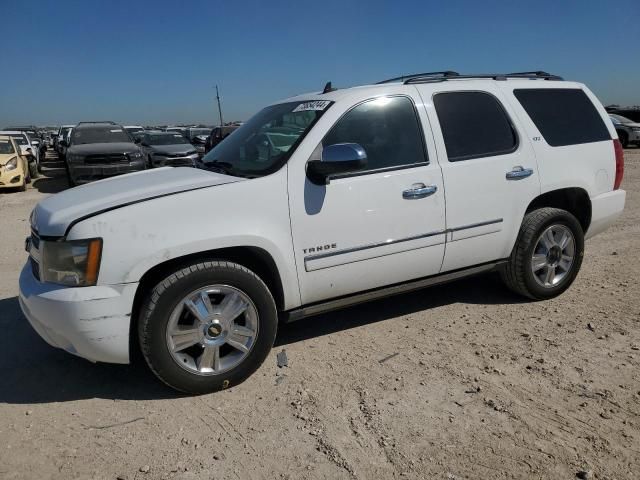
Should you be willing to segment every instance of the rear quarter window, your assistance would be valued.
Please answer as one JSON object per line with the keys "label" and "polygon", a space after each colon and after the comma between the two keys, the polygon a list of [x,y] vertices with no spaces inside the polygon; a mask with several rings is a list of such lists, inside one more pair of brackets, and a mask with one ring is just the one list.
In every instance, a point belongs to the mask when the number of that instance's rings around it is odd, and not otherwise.
{"label": "rear quarter window", "polygon": [[612,140],[608,129],[595,107],[583,90],[579,89],[516,89],[513,93],[536,126],[547,143],[551,146],[556,147]]}

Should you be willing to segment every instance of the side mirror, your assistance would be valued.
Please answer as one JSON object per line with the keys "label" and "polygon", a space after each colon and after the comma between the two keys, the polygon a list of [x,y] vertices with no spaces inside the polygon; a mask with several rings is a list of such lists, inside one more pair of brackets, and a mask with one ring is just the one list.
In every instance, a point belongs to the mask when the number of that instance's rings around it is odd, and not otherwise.
{"label": "side mirror", "polygon": [[134,137],[134,143],[137,144],[141,144],[142,142],[142,138],[140,137]]}
{"label": "side mirror", "polygon": [[322,160],[312,160],[308,162],[306,172],[308,177],[311,182],[317,185],[325,185],[329,183],[330,176],[338,174],[351,172],[361,170],[367,166],[367,154],[363,147],[355,143],[341,143],[327,146],[323,148],[322,156]]}

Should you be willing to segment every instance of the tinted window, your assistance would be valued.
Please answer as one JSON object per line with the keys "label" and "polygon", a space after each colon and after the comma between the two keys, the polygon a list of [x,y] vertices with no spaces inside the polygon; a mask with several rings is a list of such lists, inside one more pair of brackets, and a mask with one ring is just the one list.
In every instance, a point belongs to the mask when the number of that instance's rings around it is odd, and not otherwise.
{"label": "tinted window", "polygon": [[188,140],[179,133],[167,133],[165,134],[150,134],[145,137],[147,145],[170,145],[189,144]]}
{"label": "tinted window", "polygon": [[602,141],[612,139],[600,115],[586,94],[580,89],[514,89],[514,94],[534,123],[548,144],[554,147]]}
{"label": "tinted window", "polygon": [[410,99],[403,97],[383,97],[367,101],[355,107],[344,115],[332,128],[322,141],[323,146],[341,143],[358,143],[365,149],[368,159],[368,165],[367,170],[374,170],[384,168],[423,163],[427,161],[424,147],[422,134],[413,104]]}
{"label": "tinted window", "polygon": [[111,125],[109,126],[84,127],[73,129],[71,136],[72,136],[71,141],[74,145],[80,144],[101,143],[131,142],[131,138],[122,128],[115,125]]}
{"label": "tinted window", "polygon": [[434,103],[440,124],[446,148],[449,161],[457,161],[480,157],[499,155],[514,151],[517,146],[517,136],[502,106],[496,98],[488,93],[478,92],[447,92],[435,95]]}

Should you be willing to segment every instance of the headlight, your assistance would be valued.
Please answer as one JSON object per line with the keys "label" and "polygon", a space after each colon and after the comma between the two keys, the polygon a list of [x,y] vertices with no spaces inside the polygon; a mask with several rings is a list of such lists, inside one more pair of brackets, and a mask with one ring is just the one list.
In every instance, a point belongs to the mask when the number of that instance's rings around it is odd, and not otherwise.
{"label": "headlight", "polygon": [[13,157],[5,164],[5,168],[8,172],[9,171],[16,169],[18,165],[17,161],[17,157]]}
{"label": "headlight", "polygon": [[129,156],[130,159],[133,160],[141,159],[142,157],[142,156],[141,152],[132,152],[134,153],[130,153]]}
{"label": "headlight", "polygon": [[42,253],[41,276],[42,281],[69,286],[91,286],[96,284],[100,265],[102,246],[102,239],[96,239],[65,241],[60,242],[42,241]]}
{"label": "headlight", "polygon": [[638,132],[640,132],[640,127],[632,127],[632,130]]}

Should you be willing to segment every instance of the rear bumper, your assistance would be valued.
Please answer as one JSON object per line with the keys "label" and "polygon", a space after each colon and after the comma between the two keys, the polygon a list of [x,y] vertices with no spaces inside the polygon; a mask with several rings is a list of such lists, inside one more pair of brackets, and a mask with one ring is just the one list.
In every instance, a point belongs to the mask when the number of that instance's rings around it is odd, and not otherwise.
{"label": "rear bumper", "polygon": [[122,363],[129,363],[129,332],[133,301],[138,283],[104,286],[71,288],[40,282],[34,278],[28,262],[21,272],[19,281],[20,289],[19,301],[22,311],[36,332],[50,345],[95,362]]}
{"label": "rear bumper", "polygon": [[620,215],[624,209],[626,194],[625,190],[616,190],[591,198],[592,208],[592,216],[590,226],[584,238],[589,238],[602,232],[611,226]]}

